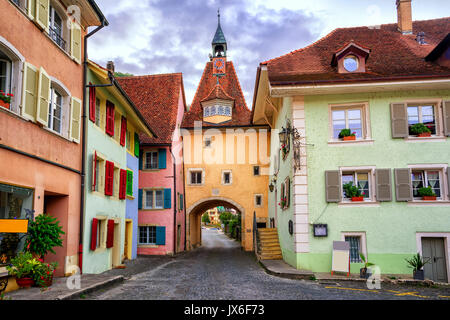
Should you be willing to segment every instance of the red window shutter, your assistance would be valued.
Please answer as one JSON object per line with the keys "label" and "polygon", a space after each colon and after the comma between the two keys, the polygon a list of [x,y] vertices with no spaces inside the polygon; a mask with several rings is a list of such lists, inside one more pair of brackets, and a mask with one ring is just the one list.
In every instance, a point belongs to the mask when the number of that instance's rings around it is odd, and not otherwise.
{"label": "red window shutter", "polygon": [[120,144],[123,146],[125,146],[126,138],[127,123],[127,119],[123,116],[122,115],[121,122],[121,129]]}
{"label": "red window shutter", "polygon": [[97,156],[96,151],[93,157],[93,164],[92,181],[92,191],[95,191],[97,180],[96,170],[97,168]]}
{"label": "red window shutter", "polygon": [[114,163],[110,162],[111,161],[106,161],[105,172],[105,195],[112,196],[113,190],[113,186],[114,168]]}
{"label": "red window shutter", "polygon": [[106,248],[112,248],[114,243],[114,220],[108,220],[107,231],[107,235]]}
{"label": "red window shutter", "polygon": [[[89,119],[93,122],[95,123],[96,119],[96,91],[95,87],[89,87]],[[92,85],[91,81],[89,84]]]}
{"label": "red window shutter", "polygon": [[112,102],[108,101],[107,100],[106,106],[107,110],[106,115],[107,119],[106,120],[106,133],[110,135],[110,136],[114,136],[114,121],[115,117],[114,110],[114,105]]}
{"label": "red window shutter", "polygon": [[92,222],[91,237],[91,244],[90,249],[94,251],[95,249],[96,251],[97,243],[97,235],[98,219],[94,218],[93,218]]}
{"label": "red window shutter", "polygon": [[126,191],[127,175],[127,171],[122,169],[120,171],[120,178],[119,195],[119,199],[123,200],[124,199],[126,198]]}

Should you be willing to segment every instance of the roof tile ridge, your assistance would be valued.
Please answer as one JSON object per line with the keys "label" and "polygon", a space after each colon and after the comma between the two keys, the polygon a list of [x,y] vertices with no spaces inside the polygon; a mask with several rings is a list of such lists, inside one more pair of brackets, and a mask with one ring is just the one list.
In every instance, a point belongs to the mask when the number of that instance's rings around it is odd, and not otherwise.
{"label": "roof tile ridge", "polygon": [[130,80],[136,79],[147,78],[156,77],[169,76],[173,76],[182,75],[182,72],[177,72],[175,73],[170,73],[154,74],[144,75],[130,76],[120,77],[116,77],[116,79],[123,79],[127,80],[132,79]]}

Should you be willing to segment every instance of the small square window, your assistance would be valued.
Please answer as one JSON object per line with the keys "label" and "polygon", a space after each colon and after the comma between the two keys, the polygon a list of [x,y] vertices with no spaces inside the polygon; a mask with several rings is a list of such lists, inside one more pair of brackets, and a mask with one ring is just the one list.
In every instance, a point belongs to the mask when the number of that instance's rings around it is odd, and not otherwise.
{"label": "small square window", "polygon": [[254,166],[253,168],[253,172],[254,176],[259,176],[260,174],[260,167],[258,166]]}
{"label": "small square window", "polygon": [[190,172],[191,184],[202,184],[202,171],[192,171]]}
{"label": "small square window", "polygon": [[257,207],[261,207],[262,205],[262,195],[255,195],[255,206]]}
{"label": "small square window", "polygon": [[231,172],[223,172],[223,184],[231,184]]}
{"label": "small square window", "polygon": [[345,241],[350,243],[350,262],[353,263],[360,263],[362,262],[360,257],[361,247],[361,237],[359,236],[345,236]]}
{"label": "small square window", "polygon": [[156,151],[152,151],[150,152],[146,152],[145,155],[145,169],[149,170],[154,169],[158,169],[158,152]]}

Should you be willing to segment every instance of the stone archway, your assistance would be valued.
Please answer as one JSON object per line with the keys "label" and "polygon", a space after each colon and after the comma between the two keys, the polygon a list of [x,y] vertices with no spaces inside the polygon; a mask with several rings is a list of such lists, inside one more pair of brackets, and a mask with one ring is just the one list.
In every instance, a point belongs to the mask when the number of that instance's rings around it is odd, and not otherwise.
{"label": "stone archway", "polygon": [[244,226],[245,212],[245,208],[233,200],[228,198],[222,197],[210,197],[199,200],[190,206],[186,211],[186,228],[187,232],[186,237],[186,249],[189,250],[195,249],[201,245],[201,215],[207,210],[215,207],[222,206],[235,209],[241,214],[241,222]]}

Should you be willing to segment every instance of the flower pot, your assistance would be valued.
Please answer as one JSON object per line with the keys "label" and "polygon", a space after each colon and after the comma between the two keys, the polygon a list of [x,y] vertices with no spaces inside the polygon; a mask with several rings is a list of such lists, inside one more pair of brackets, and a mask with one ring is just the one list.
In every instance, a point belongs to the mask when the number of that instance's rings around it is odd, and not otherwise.
{"label": "flower pot", "polygon": [[48,278],[43,280],[43,284],[39,284],[39,287],[48,287],[52,286],[53,280],[53,275],[52,275]]}
{"label": "flower pot", "polygon": [[6,109],[10,109],[10,103],[7,103],[2,100],[0,100],[0,106],[6,108]]}
{"label": "flower pot", "polygon": [[356,140],[356,136],[354,135],[352,136],[345,136],[344,135],[343,140],[346,141]]}
{"label": "flower pot", "polygon": [[417,136],[420,137],[431,137],[431,132],[423,132],[425,133],[421,133]]}
{"label": "flower pot", "polygon": [[424,280],[424,270],[414,270],[413,274],[413,278],[416,280]]}
{"label": "flower pot", "polygon": [[368,279],[372,274],[370,269],[366,268],[360,268],[360,278],[364,279]]}
{"label": "flower pot", "polygon": [[364,201],[364,197],[360,196],[362,197],[353,197],[351,198],[352,202],[359,202]]}
{"label": "flower pot", "polygon": [[34,281],[32,278],[23,277],[25,278],[16,278],[16,282],[19,287],[24,288],[29,288],[33,286],[35,282]]}
{"label": "flower pot", "polygon": [[423,195],[422,200],[429,201],[436,201],[437,197],[438,196],[424,196]]}

